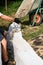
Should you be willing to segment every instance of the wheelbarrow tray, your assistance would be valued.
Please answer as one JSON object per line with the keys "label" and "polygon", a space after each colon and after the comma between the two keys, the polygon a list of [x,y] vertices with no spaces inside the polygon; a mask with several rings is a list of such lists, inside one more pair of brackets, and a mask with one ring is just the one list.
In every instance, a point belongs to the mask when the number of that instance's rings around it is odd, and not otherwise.
{"label": "wheelbarrow tray", "polygon": [[15,15],[16,18],[24,17],[26,15],[31,11],[37,8],[38,8],[39,4],[40,4],[41,0],[23,0],[23,1],[17,11]]}
{"label": "wheelbarrow tray", "polygon": [[41,5],[41,1],[43,0],[34,0],[34,4],[33,2],[31,9],[29,10],[31,11],[37,8]]}

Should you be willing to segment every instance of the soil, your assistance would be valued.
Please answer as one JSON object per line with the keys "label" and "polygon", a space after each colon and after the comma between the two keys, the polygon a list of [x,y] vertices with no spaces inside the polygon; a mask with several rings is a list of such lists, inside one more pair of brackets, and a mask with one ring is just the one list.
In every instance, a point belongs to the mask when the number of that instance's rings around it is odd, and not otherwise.
{"label": "soil", "polygon": [[43,59],[43,34],[40,35],[34,39],[32,39],[28,41],[33,48],[39,56]]}

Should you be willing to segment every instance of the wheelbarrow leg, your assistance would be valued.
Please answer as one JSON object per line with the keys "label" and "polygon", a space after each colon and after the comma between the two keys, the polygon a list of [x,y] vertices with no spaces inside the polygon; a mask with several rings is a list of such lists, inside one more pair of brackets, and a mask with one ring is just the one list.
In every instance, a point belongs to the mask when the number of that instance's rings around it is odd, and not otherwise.
{"label": "wheelbarrow leg", "polygon": [[33,21],[32,26],[36,25],[35,24],[37,14],[39,10],[39,7],[36,11]]}

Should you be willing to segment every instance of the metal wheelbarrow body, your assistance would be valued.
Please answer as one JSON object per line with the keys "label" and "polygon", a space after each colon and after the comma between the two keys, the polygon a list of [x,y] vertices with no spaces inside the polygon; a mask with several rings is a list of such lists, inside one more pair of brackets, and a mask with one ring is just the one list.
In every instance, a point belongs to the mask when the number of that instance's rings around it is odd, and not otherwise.
{"label": "metal wheelbarrow body", "polygon": [[[34,20],[35,22],[36,16],[39,10],[42,10],[43,10],[43,7],[42,9],[40,8],[41,6],[42,0],[23,0],[23,1],[17,11],[15,15],[15,18],[20,18],[25,16],[29,13],[32,12],[33,14],[35,10],[35,17],[33,18]],[[32,23],[32,25],[35,25],[33,24],[36,22]],[[34,10],[34,11],[33,12],[33,10]]]}
{"label": "metal wheelbarrow body", "polygon": [[42,5],[43,1],[43,0],[35,0],[30,10],[30,19],[32,26],[37,25],[39,25],[41,23],[43,14],[43,3]]}

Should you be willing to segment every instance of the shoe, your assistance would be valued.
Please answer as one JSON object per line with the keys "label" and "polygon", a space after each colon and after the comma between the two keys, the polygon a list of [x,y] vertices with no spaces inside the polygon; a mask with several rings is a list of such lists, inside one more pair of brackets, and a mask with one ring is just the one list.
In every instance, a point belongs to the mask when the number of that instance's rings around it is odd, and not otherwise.
{"label": "shoe", "polygon": [[14,61],[10,61],[9,60],[8,65],[16,65],[16,62]]}

